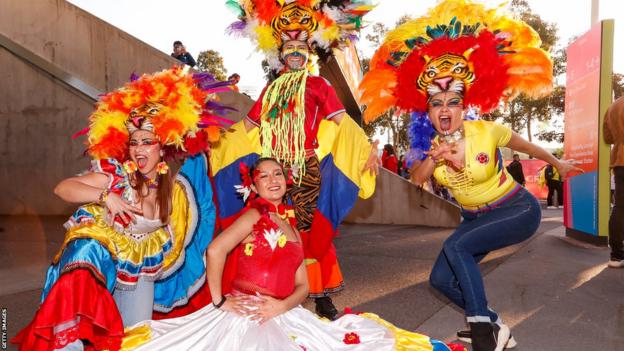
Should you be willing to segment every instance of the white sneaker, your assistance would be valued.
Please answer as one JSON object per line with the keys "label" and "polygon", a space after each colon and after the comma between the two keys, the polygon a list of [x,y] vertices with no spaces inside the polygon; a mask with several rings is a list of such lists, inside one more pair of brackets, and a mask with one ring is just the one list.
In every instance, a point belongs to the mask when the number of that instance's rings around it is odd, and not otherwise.
{"label": "white sneaker", "polygon": [[608,263],[608,267],[615,268],[623,268],[624,266],[624,260],[610,259],[610,260]]}
{"label": "white sneaker", "polygon": [[[472,343],[471,333],[469,329],[465,330],[461,330],[457,332],[457,339],[464,342],[468,343]],[[505,349],[509,349],[514,348],[518,345],[516,341],[511,333],[509,333],[509,338],[504,347]],[[508,331],[509,329],[507,326],[503,324]],[[499,330],[500,332],[500,328],[499,326]]]}
{"label": "white sneaker", "polygon": [[547,206],[547,209],[555,209],[558,207],[552,206]]}

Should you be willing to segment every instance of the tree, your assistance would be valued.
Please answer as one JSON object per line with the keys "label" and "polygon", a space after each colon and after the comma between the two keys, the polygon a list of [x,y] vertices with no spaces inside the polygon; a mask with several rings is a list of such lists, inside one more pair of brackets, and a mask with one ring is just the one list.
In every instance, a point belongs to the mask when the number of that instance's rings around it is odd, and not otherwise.
{"label": "tree", "polygon": [[227,71],[224,65],[223,59],[218,51],[212,50],[204,50],[206,51],[201,51],[198,57],[196,69],[199,71],[204,72],[211,73],[217,80],[224,81],[227,79]]}
{"label": "tree", "polygon": [[612,87],[614,96],[614,100],[622,96],[624,96],[624,75],[619,73],[614,73],[612,79]]}
{"label": "tree", "polygon": [[[533,126],[537,121],[548,122],[554,116],[562,113],[564,106],[563,101],[565,94],[565,87],[561,86],[556,86],[553,90],[552,94],[540,99],[530,99],[523,95],[519,96],[508,104],[502,113],[493,113],[488,116],[492,119],[502,118],[503,122],[509,125],[512,130],[519,133],[526,129],[528,141],[532,141],[533,135]],[[555,50],[555,46],[558,40],[556,24],[545,21],[532,11],[526,0],[512,0],[511,5],[511,10],[519,18],[531,26],[539,35],[542,41],[541,48],[549,53],[555,51],[553,58],[553,63],[554,75],[556,76],[565,72],[566,57],[564,49]],[[549,134],[539,134],[547,138]]]}
{"label": "tree", "polygon": [[[405,150],[409,149],[409,140],[407,134],[408,127],[410,122],[410,115],[406,113],[396,113],[396,109],[391,109],[379,117],[374,121],[364,125],[363,128],[368,137],[371,138],[375,135],[377,131],[387,129],[390,133],[390,142],[396,150]],[[380,47],[386,34],[390,29],[382,23],[378,22],[372,25],[373,34],[366,34],[366,39],[375,47]],[[368,72],[369,68],[370,58],[365,58],[361,60],[361,66],[364,73]],[[408,15],[404,15],[397,20],[395,27],[400,25],[411,19]]]}

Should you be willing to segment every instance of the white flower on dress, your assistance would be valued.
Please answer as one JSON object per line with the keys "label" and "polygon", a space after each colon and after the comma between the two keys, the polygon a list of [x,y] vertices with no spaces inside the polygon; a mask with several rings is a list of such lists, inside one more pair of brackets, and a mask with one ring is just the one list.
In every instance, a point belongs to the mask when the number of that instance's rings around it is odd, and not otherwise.
{"label": "white flower on dress", "polygon": [[277,245],[280,238],[283,234],[282,230],[281,229],[275,230],[276,229],[272,229],[268,230],[264,230],[264,236],[266,240],[269,244],[272,250],[274,250]]}

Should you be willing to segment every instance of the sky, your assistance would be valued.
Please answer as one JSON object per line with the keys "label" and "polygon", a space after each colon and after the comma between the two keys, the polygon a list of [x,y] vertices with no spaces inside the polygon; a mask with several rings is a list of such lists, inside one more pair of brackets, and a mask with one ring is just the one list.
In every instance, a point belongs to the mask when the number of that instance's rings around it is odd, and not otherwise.
{"label": "sky", "polygon": [[[225,28],[236,20],[236,16],[224,6],[225,0],[121,0],[67,0],[70,2],[158,49],[168,54],[172,52],[172,43],[176,40],[182,41],[190,53],[196,58],[200,51],[211,49],[221,52],[228,74],[237,73],[241,75],[239,86],[241,90],[247,92],[254,98],[258,95],[265,83],[261,66],[262,55],[254,51],[254,45],[247,39],[234,37],[225,33]],[[561,46],[566,46],[570,38],[584,33],[590,29],[591,0],[527,0],[532,10],[545,20],[557,24]],[[400,17],[406,14],[416,18],[436,4],[437,0],[378,0],[376,8],[365,17],[370,23],[381,22],[392,29]],[[615,24],[614,72],[624,73],[624,43],[624,29],[624,4],[619,0],[600,0],[599,19],[614,18]],[[358,47],[362,57],[370,57],[374,53],[374,49],[364,37],[371,31],[372,25],[363,30]],[[498,6],[502,0],[481,0],[491,6]]]}

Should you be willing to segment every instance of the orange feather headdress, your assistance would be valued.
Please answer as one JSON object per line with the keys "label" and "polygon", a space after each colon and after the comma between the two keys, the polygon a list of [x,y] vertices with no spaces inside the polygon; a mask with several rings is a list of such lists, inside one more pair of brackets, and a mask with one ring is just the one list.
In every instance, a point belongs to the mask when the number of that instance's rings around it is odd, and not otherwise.
{"label": "orange feather headdress", "polygon": [[209,142],[216,142],[220,135],[220,126],[227,121],[217,115],[215,90],[211,88],[205,75],[193,75],[185,73],[178,67],[137,77],[120,88],[103,96],[96,104],[96,110],[89,116],[90,126],[86,131],[88,138],[87,143],[89,155],[95,159],[114,158],[121,162],[127,160],[128,144],[131,133],[138,129],[149,130],[155,134],[166,152],[178,152],[193,154],[205,149]]}
{"label": "orange feather headdress", "polygon": [[482,4],[469,0],[446,0],[429,10],[425,16],[406,22],[387,34],[384,42],[371,59],[370,68],[360,85],[361,102],[367,106],[363,116],[366,122],[372,121],[392,107],[408,112],[426,112],[428,97],[440,91],[460,91],[464,97],[464,103],[483,112],[487,112],[498,106],[501,100],[508,102],[522,92],[532,98],[539,98],[551,92],[553,79],[552,62],[548,54],[540,48],[541,42],[539,36],[528,24],[504,14],[501,8],[487,9]]}
{"label": "orange feather headdress", "polygon": [[373,8],[370,0],[227,0],[225,5],[236,11],[239,20],[229,26],[228,32],[250,38],[257,43],[257,49],[265,54],[271,67],[278,70],[282,67],[278,51],[285,40],[297,40],[306,41],[311,47],[324,52],[329,52],[332,48],[344,45],[354,38],[362,26],[362,17]]}

